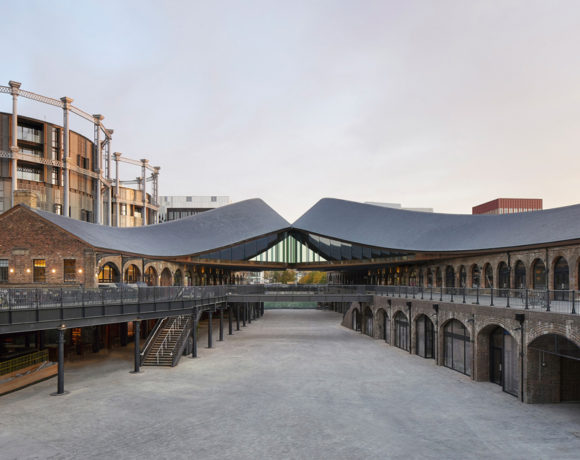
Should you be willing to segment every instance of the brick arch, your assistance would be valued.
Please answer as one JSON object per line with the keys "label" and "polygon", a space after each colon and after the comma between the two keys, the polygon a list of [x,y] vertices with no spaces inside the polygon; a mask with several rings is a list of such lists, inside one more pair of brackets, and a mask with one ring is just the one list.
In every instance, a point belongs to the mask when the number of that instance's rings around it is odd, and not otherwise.
{"label": "brick arch", "polygon": [[546,326],[542,324],[537,324],[529,329],[526,334],[525,344],[526,348],[536,339],[545,335],[553,334],[562,336],[570,341],[580,348],[580,331],[575,331],[563,324],[558,324],[554,323],[549,326]]}
{"label": "brick arch", "polygon": [[167,266],[162,266],[159,274],[160,278],[160,282],[159,283],[160,286],[172,286],[173,284],[173,275],[174,275],[170,268]]}
{"label": "brick arch", "polygon": [[474,333],[476,340],[482,332],[483,333],[489,332],[496,327],[500,327],[507,331],[516,341],[521,346],[520,340],[520,336],[519,331],[515,331],[515,329],[504,322],[495,318],[496,319],[491,319],[487,321],[482,325],[477,328]]}
{"label": "brick arch", "polygon": [[155,279],[154,281],[150,280],[147,281],[149,281],[148,285],[157,286],[159,282],[159,279],[160,275],[154,263],[149,263],[145,265],[143,275],[142,273],[143,279],[144,283],[145,281],[147,272],[151,269],[154,271],[154,275]]}
{"label": "brick arch", "polygon": [[409,321],[409,317],[407,313],[402,309],[400,308],[398,308],[394,307],[397,308],[393,310],[392,313],[391,319],[394,319],[396,315],[400,312],[404,315],[407,320],[408,321]]}
{"label": "brick arch", "polygon": [[384,340],[386,336],[385,335],[384,326],[385,318],[389,318],[387,310],[381,306],[380,306],[375,309],[374,314],[374,336],[375,338]]}

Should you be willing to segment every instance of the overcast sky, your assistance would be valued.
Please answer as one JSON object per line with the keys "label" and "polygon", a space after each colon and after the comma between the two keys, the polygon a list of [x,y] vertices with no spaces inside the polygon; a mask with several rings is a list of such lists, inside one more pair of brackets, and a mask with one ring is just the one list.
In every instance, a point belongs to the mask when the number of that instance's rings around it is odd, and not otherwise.
{"label": "overcast sky", "polygon": [[[230,195],[233,201],[260,197],[292,222],[323,196],[360,201],[399,202],[408,207],[433,207],[438,212],[471,213],[471,206],[499,197],[543,197],[545,208],[580,203],[580,1],[402,1],[141,1],[25,1],[4,3],[0,23],[3,46],[0,85],[17,79],[24,89],[54,97],[71,96],[84,111],[104,114],[106,127],[114,129],[113,149],[135,159],[144,158],[161,167],[160,190],[161,195]],[[21,113],[61,123],[62,112],[21,99]],[[10,96],[0,95],[0,110],[10,111]],[[76,128],[92,136],[91,124],[77,122]]]}

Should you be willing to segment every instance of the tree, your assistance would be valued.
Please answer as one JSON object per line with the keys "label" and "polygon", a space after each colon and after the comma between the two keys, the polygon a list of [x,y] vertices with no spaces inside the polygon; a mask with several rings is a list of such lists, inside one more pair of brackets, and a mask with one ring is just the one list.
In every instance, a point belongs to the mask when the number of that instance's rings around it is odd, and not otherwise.
{"label": "tree", "polygon": [[327,284],[327,276],[326,272],[316,271],[311,271],[305,275],[300,279],[299,284]]}
{"label": "tree", "polygon": [[295,270],[286,270],[282,272],[280,271],[273,272],[271,278],[273,283],[280,283],[284,284],[295,283],[296,281],[296,274]]}

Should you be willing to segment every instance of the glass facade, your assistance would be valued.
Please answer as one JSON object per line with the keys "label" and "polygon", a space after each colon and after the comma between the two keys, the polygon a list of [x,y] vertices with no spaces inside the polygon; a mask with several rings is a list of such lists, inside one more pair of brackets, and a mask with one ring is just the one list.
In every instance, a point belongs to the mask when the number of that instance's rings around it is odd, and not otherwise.
{"label": "glass facade", "polygon": [[6,259],[0,259],[0,282],[7,282],[8,280],[9,266],[8,260]]}
{"label": "glass facade", "polygon": [[33,259],[33,281],[36,283],[46,283],[46,259]]}
{"label": "glass facade", "polygon": [[452,369],[467,375],[471,375],[472,361],[472,345],[470,339],[470,334],[462,323],[456,320],[452,320],[444,326],[444,365]]}
{"label": "glass facade", "polygon": [[410,343],[409,338],[409,325],[408,321],[406,317],[402,312],[398,312],[395,316],[394,320],[395,332],[394,330],[395,337],[395,341],[394,345],[397,347],[408,351]]}

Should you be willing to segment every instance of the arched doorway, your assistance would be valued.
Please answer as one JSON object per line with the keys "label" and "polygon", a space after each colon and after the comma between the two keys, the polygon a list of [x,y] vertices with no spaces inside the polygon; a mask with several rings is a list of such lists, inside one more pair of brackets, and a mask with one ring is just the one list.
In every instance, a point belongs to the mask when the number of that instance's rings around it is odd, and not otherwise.
{"label": "arched doorway", "polygon": [[554,269],[553,284],[554,282],[554,300],[568,300],[569,280],[569,269],[567,261],[564,257],[558,257],[555,262]]}
{"label": "arched doorway", "polygon": [[124,283],[128,284],[132,284],[136,283],[140,281],[140,271],[139,269],[136,265],[133,264],[129,265],[125,271],[124,276]]}
{"label": "arched doorway", "polygon": [[517,289],[526,289],[527,285],[526,278],[526,269],[524,263],[519,259],[516,263],[514,273],[514,287]]}
{"label": "arched doorway", "polygon": [[160,284],[162,286],[172,286],[172,277],[173,279],[171,272],[168,268],[164,268],[161,273]]}
{"label": "arched doorway", "polygon": [[386,326],[387,314],[385,310],[381,308],[377,310],[375,323],[377,330],[377,338],[381,339],[386,340],[386,333],[387,335]]}
{"label": "arched doorway", "polygon": [[98,277],[98,284],[109,283],[120,283],[120,274],[118,269],[114,263],[109,262],[104,265],[99,272]]}
{"label": "arched doorway", "polygon": [[472,349],[469,331],[460,321],[453,319],[446,323],[443,329],[444,335],[444,365],[447,367],[467,375],[471,375],[472,363]]}
{"label": "arched doorway", "polygon": [[433,321],[425,315],[421,315],[416,321],[416,354],[425,358],[434,358],[434,330]]}
{"label": "arched doorway", "polygon": [[453,266],[449,265],[446,267],[445,274],[445,286],[448,288],[454,288],[455,286],[455,274]]}
{"label": "arched doorway", "polygon": [[487,288],[493,288],[493,269],[491,265],[492,264],[487,263],[485,266],[483,271],[484,275],[484,287]]}
{"label": "arched doorway", "polygon": [[510,287],[510,282],[509,278],[510,278],[509,268],[507,264],[503,261],[498,264],[498,296],[507,296],[508,290]]}
{"label": "arched doorway", "polygon": [[367,306],[363,311],[364,325],[364,333],[369,336],[373,338],[373,314],[371,309]]}
{"label": "arched doorway", "polygon": [[173,285],[176,286],[182,286],[183,284],[183,277],[182,273],[180,269],[177,269],[175,273],[173,279]]}
{"label": "arched doorway", "polygon": [[355,307],[352,311],[352,329],[356,331],[360,331],[361,325],[360,317],[360,313],[358,309]]}
{"label": "arched doorway", "polygon": [[546,271],[544,262],[540,259],[536,259],[533,264],[533,289],[544,290],[547,288],[546,277]]}
{"label": "arched doorway", "polygon": [[394,345],[397,347],[408,351],[410,346],[409,335],[409,325],[408,320],[404,313],[398,311],[394,318]]}
{"label": "arched doorway", "polygon": [[427,269],[427,287],[432,287],[434,286],[433,281],[433,272],[431,268]]}
{"label": "arched doorway", "polygon": [[494,328],[490,334],[489,342],[490,372],[490,381],[502,386],[503,390],[518,397],[519,389],[518,356],[516,340],[506,330],[499,326]]}
{"label": "arched doorway", "polygon": [[442,272],[439,266],[436,269],[436,287],[442,287],[443,285],[442,276]]}
{"label": "arched doorway", "polygon": [[459,287],[461,288],[465,288],[467,285],[467,274],[466,267],[463,265],[460,266],[459,277]]}
{"label": "arched doorway", "polygon": [[546,334],[535,339],[528,345],[527,360],[527,402],[536,403],[554,403],[568,401],[580,401],[580,347],[574,342],[560,335],[554,334]]}
{"label": "arched doorway", "polygon": [[144,279],[145,283],[149,286],[156,286],[157,284],[158,278],[157,273],[153,266],[149,266],[145,271]]}
{"label": "arched doorway", "polygon": [[480,285],[480,270],[478,265],[474,263],[471,267],[471,287],[474,288],[478,288]]}
{"label": "arched doorway", "polygon": [[185,286],[192,286],[192,275],[190,271],[188,270],[187,269],[184,273],[185,279]]}

